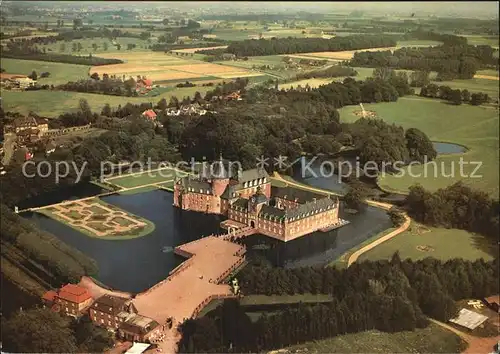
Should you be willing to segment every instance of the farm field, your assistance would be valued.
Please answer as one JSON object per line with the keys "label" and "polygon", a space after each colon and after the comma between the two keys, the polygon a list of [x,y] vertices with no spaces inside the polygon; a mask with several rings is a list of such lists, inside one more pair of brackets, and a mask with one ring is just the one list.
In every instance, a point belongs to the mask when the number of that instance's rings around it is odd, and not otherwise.
{"label": "farm field", "polygon": [[[110,39],[106,38],[95,38],[79,39],[67,42],[58,42],[40,46],[40,48],[45,48],[48,52],[61,53],[75,55],[87,55],[91,53],[94,55],[99,56],[103,53],[110,53],[115,52],[119,53],[126,52],[144,51],[147,47],[149,45],[146,40],[142,40],[137,38],[125,37],[118,37],[114,42],[121,45],[121,49],[119,50],[115,47]],[[73,43],[80,43],[82,47],[80,52],[72,50]],[[127,49],[128,44],[134,44],[137,46],[133,49]],[[94,42],[98,47],[94,51],[93,47]],[[105,45],[107,45],[107,50],[105,49]]]}
{"label": "farm field", "polygon": [[177,88],[163,92],[157,96],[131,97],[118,96],[84,93],[61,91],[48,91],[44,90],[34,91],[11,91],[3,90],[1,94],[2,98],[2,103],[4,111],[15,111],[25,115],[32,111],[42,116],[52,118],[57,117],[62,113],[78,111],[79,99],[86,99],[93,111],[100,112],[106,103],[110,104],[113,107],[122,106],[129,102],[137,104],[150,102],[155,104],[164,97],[168,101],[172,95],[180,99],[188,96],[192,98],[198,90],[203,96],[207,91],[213,90],[213,87],[207,87],[199,86],[197,87]]}
{"label": "farm field", "polygon": [[[62,63],[58,63],[39,61],[2,58],[0,61],[0,66],[8,73],[30,75],[32,71],[36,71],[38,75],[38,83],[41,85],[47,84],[52,85],[50,84],[56,85],[87,78],[88,74],[89,66]],[[41,72],[49,72],[50,76],[47,78],[40,78]]]}
{"label": "farm field", "polygon": [[194,48],[180,49],[176,50],[172,50],[172,52],[177,53],[195,53],[196,51],[203,50],[222,49],[224,49],[228,47],[226,46],[215,46],[213,47],[206,47]]}
{"label": "farm field", "polygon": [[[183,58],[176,55],[170,55],[159,52],[136,52],[134,53],[118,53],[101,55],[102,57],[111,58],[117,58],[126,61],[126,63],[92,67],[89,72],[96,72],[101,75],[104,73],[136,77],[137,75],[144,76],[155,81],[182,80],[188,80],[192,81],[195,79],[209,76],[224,79],[230,79],[240,77],[244,77],[259,76],[264,74],[257,72],[253,72],[243,68],[236,68],[232,66],[209,63],[192,59]],[[190,53],[183,53],[187,55]]]}
{"label": "farm field", "polygon": [[[413,221],[408,230],[377,246],[363,254],[358,258],[358,262],[368,260],[372,261],[381,260],[390,260],[395,252],[399,251],[401,259],[411,258],[413,260],[419,260],[427,257],[431,257],[446,261],[458,257],[468,260],[475,260],[481,258],[488,260],[492,260],[496,254],[495,245],[491,243],[481,235],[476,235],[464,230],[426,227]],[[457,248],[449,246],[454,244],[461,246]]]}
{"label": "farm field", "polygon": [[459,336],[435,324],[430,324],[428,327],[412,331],[408,331],[392,333],[380,332],[375,330],[339,336],[327,339],[301,344],[286,348],[280,353],[303,353],[307,352],[312,353],[460,353],[465,346]]}
{"label": "farm field", "polygon": [[492,36],[472,35],[464,35],[467,39],[468,44],[475,45],[489,45],[498,49],[499,45],[499,40],[498,36]]}
{"label": "farm field", "polygon": [[316,88],[322,85],[324,85],[330,83],[336,79],[337,78],[314,78],[312,79],[308,79],[300,80],[288,83],[281,84],[280,83],[278,88],[287,90],[291,88],[296,88],[300,85],[302,87],[306,87],[304,86],[308,85],[312,88]]}
{"label": "farm field", "polygon": [[[437,100],[412,96],[400,98],[397,102],[388,103],[368,104],[364,105],[366,110],[375,111],[378,117],[390,123],[394,123],[407,128],[413,127],[422,130],[431,140],[461,144],[469,149],[465,154],[443,155],[436,159],[436,169],[433,164],[412,166],[412,175],[422,174],[421,177],[412,177],[407,173],[402,177],[386,174],[380,177],[378,182],[379,186],[385,190],[406,193],[411,185],[419,183],[427,189],[433,191],[450,185],[460,180],[469,185],[488,193],[493,197],[498,197],[499,189],[498,185],[499,179],[498,166],[499,150],[499,137],[498,133],[499,125],[498,111],[491,107],[465,105],[455,106]],[[482,165],[477,173],[483,176],[479,178],[461,177],[459,162],[461,157],[466,161],[480,161]],[[342,122],[353,122],[359,118],[353,113],[360,108],[353,105],[339,109]],[[463,171],[466,176],[471,176],[476,167],[472,164],[463,164]],[[454,176],[448,177],[453,166]],[[423,176],[425,167],[427,170],[427,177]]]}

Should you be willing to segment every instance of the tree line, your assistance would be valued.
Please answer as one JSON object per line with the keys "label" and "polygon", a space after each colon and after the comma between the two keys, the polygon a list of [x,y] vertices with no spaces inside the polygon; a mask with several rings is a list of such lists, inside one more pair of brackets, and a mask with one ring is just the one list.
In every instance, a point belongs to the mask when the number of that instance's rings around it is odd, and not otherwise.
{"label": "tree line", "polygon": [[267,39],[238,41],[231,42],[225,52],[234,54],[241,57],[286,54],[310,52],[333,51],[355,50],[360,49],[386,47],[391,47],[397,45],[393,36],[381,35],[383,36],[354,36],[336,37],[331,39],[313,38],[275,38],[268,40]]}
{"label": "tree line", "polygon": [[331,78],[340,77],[357,76],[358,72],[352,68],[338,65],[336,65],[325,69],[321,69],[313,70],[297,74],[296,77],[297,80],[316,78]]}
{"label": "tree line", "polygon": [[440,45],[442,46],[415,48],[402,48],[392,51],[372,51],[356,52],[348,64],[352,66],[373,67],[387,67],[397,69],[402,69],[428,71],[434,71],[438,72],[438,77],[442,80],[451,80],[455,78],[466,79],[472,79],[478,69],[493,66],[498,67],[498,58],[493,57],[494,51],[490,46],[484,45],[479,46],[465,45]]}
{"label": "tree line", "polygon": [[97,266],[94,260],[91,259],[79,251],[61,241],[50,233],[43,231],[36,227],[27,220],[14,213],[10,208],[1,203],[0,210],[2,221],[0,228],[0,235],[2,243],[10,244],[10,247],[2,247],[2,255],[14,261],[16,252],[21,251],[29,260],[29,262],[22,262],[22,265],[55,287],[57,287],[69,282],[78,283],[83,275],[93,275],[97,274]]}
{"label": "tree line", "polygon": [[452,185],[434,192],[429,192],[419,185],[410,187],[410,192],[405,202],[409,215],[419,222],[436,227],[456,228],[479,233],[496,241],[499,233],[499,222],[500,206],[499,201],[492,198],[486,193],[481,191],[475,190],[459,182]]}
{"label": "tree line", "polygon": [[103,94],[121,96],[137,96],[138,94],[136,90],[136,81],[132,78],[125,80],[123,80],[115,75],[108,76],[110,75],[104,73],[101,80],[98,73],[93,73],[89,79],[77,81],[59,85],[55,87],[56,90]]}
{"label": "tree line", "polygon": [[438,98],[449,101],[455,105],[459,105],[463,103],[468,103],[475,106],[480,105],[486,103],[490,101],[490,96],[486,93],[480,92],[472,93],[465,89],[462,90],[458,89],[452,89],[451,87],[444,85],[429,84],[422,87],[420,92],[420,96],[425,97],[434,98]]}
{"label": "tree line", "polygon": [[265,313],[253,323],[237,300],[226,300],[224,304],[204,317],[186,320],[181,326],[182,338],[179,344],[180,351],[193,353],[200,352],[260,352],[339,335],[375,329],[388,332],[395,332],[425,327],[429,324],[426,315],[446,322],[459,312],[454,300],[484,297],[498,292],[498,259],[492,262],[478,260],[473,262],[456,259],[445,262],[430,258],[415,262],[408,259],[402,261],[396,252],[391,261],[357,263],[342,271],[331,267],[313,267],[289,269],[263,267],[252,265],[246,267],[237,275],[243,294],[285,295],[312,293],[331,294],[332,302],[310,305],[301,304],[296,308],[291,307],[269,314]]}

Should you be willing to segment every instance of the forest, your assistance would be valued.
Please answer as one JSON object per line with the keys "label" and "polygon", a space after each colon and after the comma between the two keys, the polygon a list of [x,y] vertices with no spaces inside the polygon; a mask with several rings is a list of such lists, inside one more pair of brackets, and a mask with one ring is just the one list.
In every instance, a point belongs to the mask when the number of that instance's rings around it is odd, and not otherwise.
{"label": "forest", "polygon": [[231,43],[226,50],[226,52],[234,54],[239,57],[273,55],[312,52],[353,50],[370,48],[391,47],[396,45],[396,41],[393,36],[383,35],[372,36],[368,35],[357,35],[355,36],[336,37],[331,39],[313,38],[280,38],[252,40],[236,41]]}
{"label": "forest", "polygon": [[237,275],[243,294],[332,294],[332,302],[312,305],[300,304],[298,308],[289,308],[269,314],[264,314],[253,323],[236,300],[225,300],[224,304],[204,317],[186,320],[181,326],[182,336],[179,347],[182,352],[196,353],[205,352],[228,352],[230,348],[235,352],[256,352],[281,348],[294,344],[373,329],[389,332],[394,332],[426,327],[428,323],[426,316],[445,321],[455,316],[458,310],[454,300],[478,298],[498,293],[498,259],[492,262],[478,260],[473,262],[456,259],[445,262],[430,258],[415,262],[408,259],[402,261],[396,253],[390,262],[386,261],[356,263],[347,269],[340,270],[333,267],[308,267],[291,269],[262,267],[254,265],[247,266]]}

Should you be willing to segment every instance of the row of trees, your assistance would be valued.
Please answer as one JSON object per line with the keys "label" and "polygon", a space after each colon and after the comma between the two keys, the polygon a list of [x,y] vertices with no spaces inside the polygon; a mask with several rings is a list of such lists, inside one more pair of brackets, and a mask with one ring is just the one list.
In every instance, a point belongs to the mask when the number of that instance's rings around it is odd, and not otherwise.
{"label": "row of trees", "polygon": [[74,82],[70,82],[56,86],[56,90],[95,93],[120,96],[137,96],[136,87],[136,82],[132,77],[122,82],[122,79],[118,77],[110,77],[108,74],[104,73],[101,81],[97,73],[93,73],[90,79],[85,80],[81,80]]}
{"label": "row of trees", "polygon": [[236,41],[231,43],[225,51],[241,57],[248,56],[274,55],[310,52],[333,51],[355,50],[360,49],[384,47],[391,47],[397,45],[393,36],[382,36],[354,36],[336,37],[332,39],[312,38],[279,38],[268,40],[267,39]]}
{"label": "row of trees", "polygon": [[466,89],[462,90],[458,89],[452,89],[451,87],[444,85],[439,86],[434,84],[429,84],[422,87],[420,92],[420,96],[425,97],[434,98],[438,98],[449,101],[455,105],[459,105],[463,103],[468,103],[472,105],[480,105],[489,102],[490,99],[488,94],[481,92],[471,93]]}
{"label": "row of trees", "polygon": [[355,76],[358,74],[357,71],[349,67],[340,66],[332,66],[326,69],[319,69],[297,74],[296,77],[297,80],[316,78],[327,78],[342,77]]}
{"label": "row of trees", "polygon": [[[23,262],[23,266],[26,267],[53,286],[58,286],[70,282],[77,283],[83,275],[93,275],[97,274],[97,266],[95,262],[77,250],[67,245],[52,235],[37,228],[28,221],[14,213],[6,205],[0,204],[0,213],[2,220],[0,231],[1,241],[10,244],[11,247],[2,250],[3,256],[8,257],[18,250],[22,252],[31,262]],[[27,188],[37,182],[26,182],[19,181],[17,188]],[[6,184],[12,186],[11,181],[5,181]],[[13,175],[20,179],[15,170]]]}
{"label": "row of trees", "polygon": [[377,67],[386,67],[398,69],[402,69],[428,71],[435,71],[439,73],[442,80],[449,80],[455,78],[468,79],[472,79],[477,70],[483,67],[498,66],[498,58],[494,58],[494,49],[486,45],[477,46],[467,45],[444,45],[440,46],[416,48],[402,48],[392,51],[374,51],[356,52],[353,58],[350,62],[350,66]]}
{"label": "row of trees", "polygon": [[484,297],[498,292],[498,260],[487,263],[482,260],[472,262],[459,259],[443,262],[430,258],[415,262],[408,260],[402,261],[396,253],[390,263],[386,261],[357,263],[345,270],[333,268],[302,268],[290,269],[247,266],[238,276],[244,294],[261,294],[274,295],[314,293],[332,294],[332,302],[307,306],[303,304],[270,314],[265,314],[253,323],[236,300],[226,300],[223,305],[204,317],[184,322],[181,326],[182,336],[180,343],[180,352],[228,352],[229,348],[237,352],[258,352],[343,334],[375,329],[390,332],[409,330],[428,325],[425,315],[444,321],[454,317],[458,310],[453,300]]}

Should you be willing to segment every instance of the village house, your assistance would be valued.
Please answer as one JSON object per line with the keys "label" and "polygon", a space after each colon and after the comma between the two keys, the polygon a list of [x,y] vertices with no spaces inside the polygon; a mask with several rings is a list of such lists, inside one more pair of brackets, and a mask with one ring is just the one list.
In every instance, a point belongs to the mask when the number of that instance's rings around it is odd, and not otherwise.
{"label": "village house", "polygon": [[123,321],[119,326],[118,333],[119,337],[129,341],[137,342],[138,341],[143,342],[147,340],[150,340],[160,334],[161,328],[160,324],[154,320],[150,318],[136,314],[133,314]]}
{"label": "village house", "polygon": [[12,123],[5,124],[4,129],[4,134],[9,133],[13,133],[17,134],[22,131],[27,130],[36,130],[37,134],[40,136],[44,135],[48,130],[48,120],[43,118],[27,117],[16,118]]}
{"label": "village house", "polygon": [[183,105],[179,108],[167,108],[166,113],[169,116],[190,115],[205,115],[208,111],[202,107],[198,102],[195,103],[187,105]]}
{"label": "village house", "polygon": [[92,303],[93,299],[88,290],[80,286],[72,284],[67,284],[57,291],[50,290],[43,295],[42,299],[45,305],[49,306],[54,311],[62,313],[76,318],[82,315]]}
{"label": "village house", "polygon": [[148,92],[152,90],[153,86],[153,81],[149,79],[143,78],[136,81],[136,91],[142,94],[146,94]]}
{"label": "village house", "polygon": [[31,79],[24,75],[12,74],[0,73],[0,82],[2,83],[2,87],[3,87],[7,89],[20,89],[24,90],[28,87],[36,85],[36,81]]}
{"label": "village house", "polygon": [[157,121],[157,115],[155,111],[151,109],[148,110],[144,111],[141,115],[141,116],[149,121],[153,122],[155,125],[156,126],[161,128],[163,125]]}
{"label": "village house", "polygon": [[96,325],[110,329],[115,330],[118,328],[119,324],[125,320],[130,313],[137,313],[137,311],[129,299],[119,297],[106,294],[98,298],[91,307],[89,313],[91,319]]}

